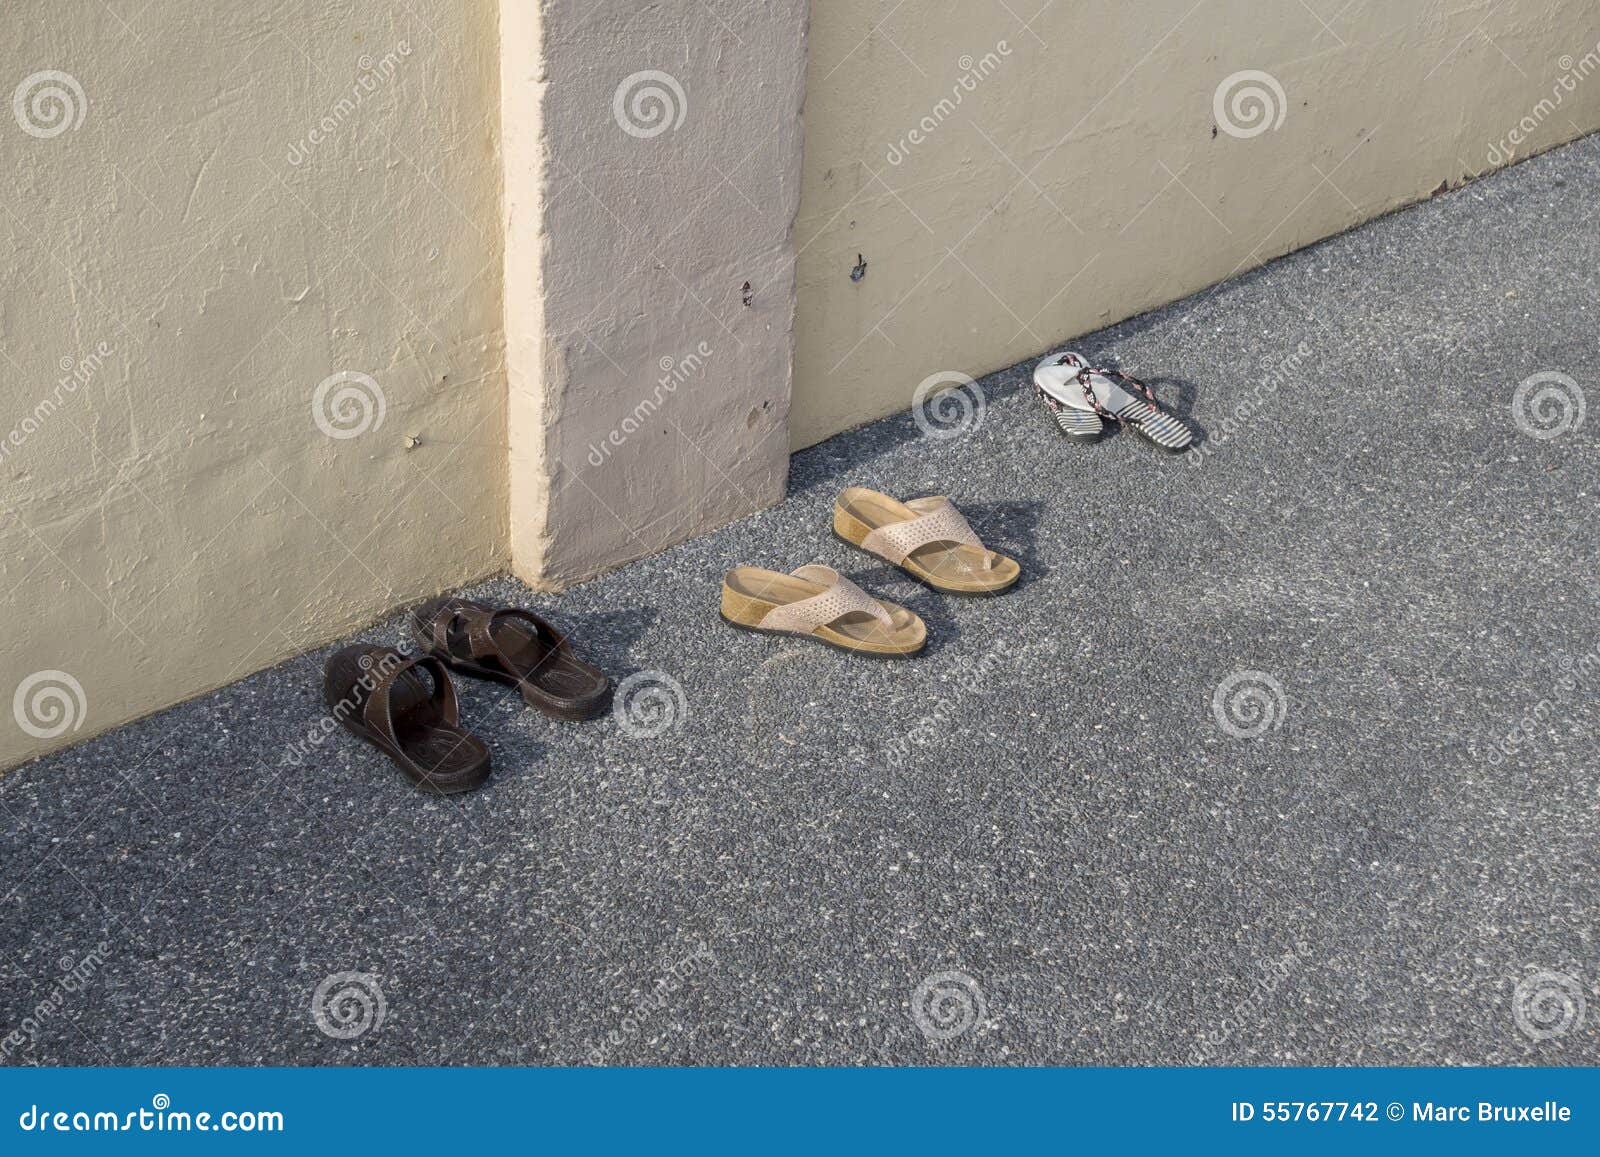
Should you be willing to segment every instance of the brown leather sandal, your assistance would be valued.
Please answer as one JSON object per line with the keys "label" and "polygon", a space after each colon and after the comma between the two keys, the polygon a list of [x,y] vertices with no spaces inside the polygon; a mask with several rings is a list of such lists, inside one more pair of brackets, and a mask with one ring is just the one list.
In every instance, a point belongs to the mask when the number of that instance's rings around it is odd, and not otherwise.
{"label": "brown leather sandal", "polygon": [[497,608],[457,596],[444,596],[422,604],[412,610],[412,629],[421,647],[459,673],[516,687],[529,705],[552,717],[574,721],[592,718],[605,711],[612,686],[605,673],[576,657],[564,636],[537,614],[514,607]]}
{"label": "brown leather sandal", "polygon": [[459,728],[458,702],[447,670],[442,662],[430,656],[408,657],[391,648],[359,643],[334,652],[325,663],[324,698],[336,722],[388,755],[420,791],[438,794],[453,794],[477,788],[488,778],[491,755],[482,740]]}

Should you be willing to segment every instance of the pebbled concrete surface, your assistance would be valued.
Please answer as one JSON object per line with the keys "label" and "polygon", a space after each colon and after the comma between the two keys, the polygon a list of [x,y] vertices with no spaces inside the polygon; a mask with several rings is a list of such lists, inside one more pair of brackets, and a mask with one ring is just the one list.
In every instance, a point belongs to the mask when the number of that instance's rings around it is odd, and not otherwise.
{"label": "pebbled concrete surface", "polygon": [[[1513,420],[1515,384],[1537,371],[1562,371],[1599,408],[1600,140],[1591,138],[1074,344],[1153,379],[1207,434],[1196,462],[1160,457],[1128,435],[1077,448],[1049,431],[1015,368],[984,380],[985,420],[966,436],[936,442],[899,416],[796,456],[786,504],[553,599],[504,579],[474,592],[544,608],[616,676],[659,671],[682,688],[675,725],[656,738],[632,738],[616,720],[557,725],[490,684],[460,683],[465,715],[491,744],[498,771],[485,791],[445,803],[418,797],[376,752],[338,733],[295,768],[283,751],[318,724],[320,651],[0,779],[0,1032],[29,1023],[5,1050],[5,1063],[1230,1063],[1594,1063],[1600,1060],[1600,796],[1596,784],[1600,628],[1598,414],[1553,439],[1531,437]],[[731,633],[715,617],[718,576],[736,562],[787,568],[824,560],[926,617],[935,641],[919,662],[856,663],[817,646]],[[940,599],[830,538],[831,495],[849,484],[954,495],[987,540],[1025,561],[1024,585],[994,601]],[[322,1032],[311,1013],[318,984],[342,972],[364,972],[383,998],[383,1021],[348,1041]],[[1218,686],[1243,670],[1283,708],[1259,739],[1230,736],[1212,709]],[[957,1013],[950,1040],[918,1028],[919,1007]],[[1257,415],[1239,429],[1225,423],[1248,394]],[[1519,1030],[1519,995],[1547,1030]],[[398,620],[365,636],[397,640]]]}

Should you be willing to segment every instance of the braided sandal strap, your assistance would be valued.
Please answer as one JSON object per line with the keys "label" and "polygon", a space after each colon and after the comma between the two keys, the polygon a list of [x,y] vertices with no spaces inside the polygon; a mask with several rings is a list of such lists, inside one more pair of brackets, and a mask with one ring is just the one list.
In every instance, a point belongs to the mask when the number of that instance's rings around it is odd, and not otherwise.
{"label": "braided sandal strap", "polygon": [[[1109,367],[1093,367],[1076,353],[1068,352],[1051,364],[1070,367],[1075,370],[1075,379],[1086,401],[1093,411],[1102,418],[1125,424],[1126,419],[1104,407],[1095,396],[1092,379],[1095,374],[1131,388],[1160,410],[1160,404],[1151,388],[1144,383],[1117,369]],[[1035,392],[1052,411],[1060,411],[1064,405],[1035,382]]]}

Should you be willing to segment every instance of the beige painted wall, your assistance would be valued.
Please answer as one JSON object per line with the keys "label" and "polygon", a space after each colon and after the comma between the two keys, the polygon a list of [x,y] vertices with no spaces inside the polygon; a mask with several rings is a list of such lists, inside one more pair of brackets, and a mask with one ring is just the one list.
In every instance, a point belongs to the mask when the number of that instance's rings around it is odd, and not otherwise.
{"label": "beige painted wall", "polygon": [[[438,0],[60,5],[52,0],[11,0],[0,45],[0,437],[0,768],[214,687],[361,625],[391,605],[505,567],[506,545],[495,6]],[[339,372],[369,375],[386,407],[358,437],[329,437],[313,419],[318,384]],[[83,691],[50,674],[27,685],[31,736],[9,711],[18,685],[47,672],[65,672]],[[326,423],[339,435],[362,426],[361,409]],[[346,388],[376,397],[365,378],[330,385],[329,404]]]}
{"label": "beige painted wall", "polygon": [[782,499],[787,475],[787,410],[793,361],[795,284],[792,231],[799,201],[807,0],[734,5],[675,0],[643,5],[627,0],[509,4],[503,26],[507,233],[506,263],[513,566],[518,577],[545,588],[566,585],[717,527]]}
{"label": "beige painted wall", "polygon": [[[1043,352],[1067,339],[1180,297],[1472,175],[1600,128],[1600,9],[1590,0],[1412,0],[1317,0],[1272,5],[1250,0],[1158,0],[1137,4],[986,0],[814,0],[801,217],[796,227],[800,279],[791,439],[796,448],[909,406],[916,386],[935,371],[989,372]],[[1282,88],[1282,123],[1253,135],[1215,132],[1214,96],[1225,78],[1244,70],[1267,71]],[[869,264],[861,282],[849,280],[859,253]]]}
{"label": "beige painted wall", "polygon": [[[530,581],[555,588],[730,520],[782,497],[788,442],[799,445],[908,406],[918,382],[938,371],[986,372],[1214,282],[1471,174],[1600,128],[1600,14],[1585,0],[1256,5],[1236,0],[1172,0],[1132,5],[963,0],[775,0],[769,4],[388,0],[74,6],[19,0],[0,49],[0,307],[0,697],[20,710],[0,728],[0,768],[96,733],[346,633],[392,606],[510,566]],[[1267,73],[1271,125],[1230,124],[1225,80],[1249,69]]]}

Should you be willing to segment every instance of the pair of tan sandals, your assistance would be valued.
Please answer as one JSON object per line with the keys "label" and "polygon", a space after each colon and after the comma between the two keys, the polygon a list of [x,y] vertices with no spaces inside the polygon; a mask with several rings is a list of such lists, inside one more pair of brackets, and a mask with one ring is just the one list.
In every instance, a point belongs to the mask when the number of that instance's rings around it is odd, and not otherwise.
{"label": "pair of tan sandals", "polygon": [[[746,566],[733,568],[724,578],[721,594],[721,618],[736,629],[805,636],[844,651],[879,658],[905,658],[920,652],[926,644],[927,628],[921,617],[901,605],[874,598],[832,568],[814,563],[787,574]],[[995,595],[1013,586],[1021,575],[1017,561],[987,549],[948,497],[935,496],[902,501],[868,488],[850,487],[837,496],[833,511],[833,532],[841,541],[889,562],[935,591],[964,596]]]}
{"label": "pair of tan sandals", "polygon": [[481,786],[490,773],[490,752],[482,739],[461,727],[458,701],[450,672],[514,686],[528,705],[552,717],[572,721],[594,718],[606,708],[612,684],[605,674],[577,656],[564,636],[537,614],[517,607],[497,607],[457,596],[443,596],[412,609],[409,626],[423,653],[409,656],[391,647],[360,643],[337,650],[325,663],[323,695],[334,720],[386,754],[421,791],[449,795]]}

